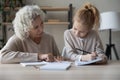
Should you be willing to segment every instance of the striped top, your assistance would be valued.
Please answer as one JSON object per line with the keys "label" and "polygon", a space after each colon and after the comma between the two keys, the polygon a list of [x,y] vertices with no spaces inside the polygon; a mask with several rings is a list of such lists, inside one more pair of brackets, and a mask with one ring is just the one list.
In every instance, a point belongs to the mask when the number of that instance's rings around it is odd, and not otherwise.
{"label": "striped top", "polygon": [[[80,60],[80,58],[83,53],[83,52],[84,51],[76,50],[74,49],[77,48],[85,51],[92,52],[97,52],[99,54],[103,54],[104,52],[103,46],[99,36],[97,32],[94,30],[90,31],[90,33],[84,38],[82,38],[75,36],[72,30],[73,29],[68,29],[70,30],[66,30],[64,33],[64,38],[65,46],[63,50],[64,57],[68,58],[72,60]],[[86,53],[84,53],[84,54],[88,54]]]}

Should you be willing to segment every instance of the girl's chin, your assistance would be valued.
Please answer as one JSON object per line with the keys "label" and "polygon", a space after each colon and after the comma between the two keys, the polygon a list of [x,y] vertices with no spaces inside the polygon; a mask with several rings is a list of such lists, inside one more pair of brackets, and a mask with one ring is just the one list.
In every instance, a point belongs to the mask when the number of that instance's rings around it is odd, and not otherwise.
{"label": "girl's chin", "polygon": [[85,38],[85,36],[80,36],[81,38]]}
{"label": "girl's chin", "polygon": [[76,37],[84,38],[87,36],[78,36]]}

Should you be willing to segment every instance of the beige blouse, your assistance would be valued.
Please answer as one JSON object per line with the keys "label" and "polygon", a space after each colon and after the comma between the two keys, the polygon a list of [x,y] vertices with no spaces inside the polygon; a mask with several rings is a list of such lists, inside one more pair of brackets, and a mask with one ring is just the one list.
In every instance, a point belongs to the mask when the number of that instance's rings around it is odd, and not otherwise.
{"label": "beige blouse", "polygon": [[29,38],[24,40],[19,39],[16,35],[13,35],[8,41],[5,46],[1,49],[0,54],[0,62],[3,63],[13,63],[18,62],[33,61],[38,61],[37,56],[38,58],[38,53],[53,53],[55,57],[56,56],[60,54],[59,53],[57,46],[53,37],[45,33],[42,35],[42,36],[40,44],[37,44],[34,42]]}
{"label": "beige blouse", "polygon": [[[81,49],[86,51],[89,52],[97,52],[99,54],[104,54],[104,51],[103,46],[101,42],[100,38],[97,32],[93,30],[86,36],[88,37],[82,38],[75,36],[71,28],[70,30],[66,30],[64,33],[64,38],[65,46],[62,53],[63,56],[72,60],[80,60],[82,54],[83,54],[83,51],[75,50],[75,48]],[[84,54],[88,54],[86,53],[84,53]]]}

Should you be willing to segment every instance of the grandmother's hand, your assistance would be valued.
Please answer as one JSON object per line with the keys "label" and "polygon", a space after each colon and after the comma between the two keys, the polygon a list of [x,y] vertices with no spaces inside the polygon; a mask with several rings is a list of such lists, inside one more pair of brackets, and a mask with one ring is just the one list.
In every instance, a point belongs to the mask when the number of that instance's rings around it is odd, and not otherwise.
{"label": "grandmother's hand", "polygon": [[54,61],[60,62],[64,60],[65,59],[61,56],[55,56],[54,59]]}
{"label": "grandmother's hand", "polygon": [[39,54],[38,56],[38,60],[50,62],[53,62],[54,61],[54,57],[52,53],[47,53],[49,54]]}

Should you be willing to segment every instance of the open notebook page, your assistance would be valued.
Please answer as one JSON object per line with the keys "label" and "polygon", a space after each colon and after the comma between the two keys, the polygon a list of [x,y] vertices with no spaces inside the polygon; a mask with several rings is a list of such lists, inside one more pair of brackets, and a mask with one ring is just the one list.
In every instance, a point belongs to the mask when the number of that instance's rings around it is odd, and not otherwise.
{"label": "open notebook page", "polygon": [[63,61],[61,62],[52,62],[48,63],[45,65],[39,67],[41,71],[42,70],[68,70],[66,69],[70,68],[71,64],[72,63],[67,61]]}

